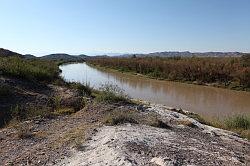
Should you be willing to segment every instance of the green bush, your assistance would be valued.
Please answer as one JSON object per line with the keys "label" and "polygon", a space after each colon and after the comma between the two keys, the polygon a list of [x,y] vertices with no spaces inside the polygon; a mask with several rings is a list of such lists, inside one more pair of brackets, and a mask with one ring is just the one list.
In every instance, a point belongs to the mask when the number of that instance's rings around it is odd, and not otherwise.
{"label": "green bush", "polygon": [[106,117],[105,115],[104,122],[104,123],[108,125],[117,125],[127,123],[136,124],[140,124],[155,127],[160,128],[171,129],[171,127],[166,123],[159,119],[158,120],[157,114],[151,113],[145,114],[141,114],[140,112],[133,110],[116,110],[109,112]]}
{"label": "green bush", "polygon": [[108,84],[104,84],[100,87],[102,88],[99,88],[100,92],[97,96],[96,99],[97,101],[102,102],[106,102],[110,103],[115,102],[128,102],[130,101],[128,95],[125,94],[123,90],[116,85]]}
{"label": "green bush", "polygon": [[67,84],[71,85],[69,86],[71,87],[78,90],[81,95],[86,96],[91,96],[93,89],[90,85],[89,83],[84,84],[75,82],[72,82]]}
{"label": "green bush", "polygon": [[17,57],[1,57],[0,60],[0,73],[3,75],[9,76],[26,79],[34,81],[52,81],[58,78],[59,73],[59,69],[55,62],[40,60],[28,60]]}
{"label": "green bush", "polygon": [[104,122],[109,125],[116,125],[120,124],[129,123],[138,124],[138,120],[137,122],[136,117],[134,113],[132,112],[122,111],[118,111],[120,112],[114,112],[110,113],[107,117],[106,115]]}

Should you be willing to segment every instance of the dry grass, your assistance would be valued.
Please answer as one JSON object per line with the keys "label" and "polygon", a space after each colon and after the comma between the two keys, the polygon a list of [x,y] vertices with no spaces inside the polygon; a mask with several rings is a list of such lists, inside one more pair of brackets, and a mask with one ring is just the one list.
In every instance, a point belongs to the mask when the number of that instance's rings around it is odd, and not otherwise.
{"label": "dry grass", "polygon": [[25,139],[32,138],[34,135],[33,131],[32,133],[32,128],[30,124],[28,123],[21,123],[19,124],[14,126],[17,131],[16,136],[21,139]]}
{"label": "dry grass", "polygon": [[137,117],[136,117],[137,115],[138,114],[133,111],[114,111],[116,112],[112,112],[107,115],[104,119],[104,123],[108,125],[117,125],[126,123],[130,123],[137,124],[139,123]]}
{"label": "dry grass", "polygon": [[194,123],[189,120],[181,120],[176,122],[178,123],[176,124],[180,125],[189,126],[187,127],[196,128],[197,127]]}
{"label": "dry grass", "polygon": [[54,113],[56,115],[69,115],[75,113],[75,112],[74,108],[61,108],[57,109]]}
{"label": "dry grass", "polygon": [[103,122],[108,125],[117,125],[126,123],[139,124],[146,125],[154,127],[170,129],[171,127],[166,123],[159,119],[156,114],[152,113],[145,114],[141,114],[140,112],[133,110],[124,111],[122,110],[114,110],[116,111],[112,111],[105,116]]}
{"label": "dry grass", "polygon": [[116,85],[110,84],[103,84],[99,90],[100,90],[99,93],[96,94],[96,99],[98,102],[102,102],[113,103],[120,102],[129,103],[130,101],[130,100],[127,94],[124,93],[124,90],[123,90]]}
{"label": "dry grass", "polygon": [[[194,119],[203,124],[212,126],[214,127],[232,131],[238,133],[241,137],[246,138],[249,140],[250,140],[250,115],[236,115],[229,117],[226,118],[222,120],[216,119],[208,119],[204,118],[199,115],[195,113],[189,112],[184,112],[184,111],[180,109],[181,110],[175,109],[170,110],[176,112],[177,112],[185,115],[193,119]],[[180,124],[191,127],[195,127],[196,126],[189,121],[184,120],[186,121],[179,121],[178,124]]]}
{"label": "dry grass", "polygon": [[69,130],[60,135],[59,136],[56,140],[52,145],[52,148],[58,148],[64,146],[69,145],[77,149],[78,150],[80,150],[82,145],[85,141],[86,139],[86,135],[88,131],[90,131],[91,128],[93,128],[97,127],[97,124],[82,124]]}

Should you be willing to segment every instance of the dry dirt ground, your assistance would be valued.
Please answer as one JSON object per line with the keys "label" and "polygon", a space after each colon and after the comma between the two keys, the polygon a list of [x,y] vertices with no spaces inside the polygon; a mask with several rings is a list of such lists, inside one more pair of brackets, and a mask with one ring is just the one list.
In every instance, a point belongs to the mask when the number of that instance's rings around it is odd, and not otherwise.
{"label": "dry dirt ground", "polygon": [[[134,105],[109,104],[95,103],[89,98],[87,106],[80,111],[70,115],[57,117],[52,119],[36,119],[24,122],[18,126],[12,126],[0,130],[0,165],[85,165],[115,165],[206,165],[249,165],[250,161],[250,142],[239,137],[234,133],[204,125],[195,120],[175,111],[173,109],[159,105]],[[108,126],[104,124],[103,118],[108,113],[115,110],[122,111],[136,110],[140,115],[150,115],[152,112],[158,115],[159,119],[170,126],[161,128],[142,124],[128,123],[124,123],[113,126]],[[19,138],[18,133],[23,126],[28,128],[29,136],[26,138]]]}
{"label": "dry dirt ground", "polygon": [[[6,127],[0,129],[0,165],[83,165],[90,166],[111,165],[115,166],[120,165],[196,165],[250,165],[250,142],[244,139],[240,138],[237,134],[202,124],[195,120],[187,116],[185,111],[169,108],[165,106],[143,103],[138,104],[118,103],[109,104],[96,102],[91,98],[85,98],[85,107],[78,112],[68,115],[37,117],[18,123],[11,123]],[[0,98],[0,120],[3,115],[3,109],[8,109],[15,104],[20,104],[27,108],[44,108],[53,110],[50,100],[52,98],[60,98],[60,105],[64,107],[76,107],[82,99],[76,90],[65,87],[50,85],[36,84],[23,80],[1,77],[0,80],[1,85],[6,85],[12,90],[12,94],[5,98]],[[134,115],[126,120],[120,118],[118,123],[114,122],[110,124],[105,122],[107,117],[114,118],[118,115],[130,115],[132,112]],[[149,119],[154,122],[146,122],[145,119]],[[155,121],[155,114],[158,119]]]}

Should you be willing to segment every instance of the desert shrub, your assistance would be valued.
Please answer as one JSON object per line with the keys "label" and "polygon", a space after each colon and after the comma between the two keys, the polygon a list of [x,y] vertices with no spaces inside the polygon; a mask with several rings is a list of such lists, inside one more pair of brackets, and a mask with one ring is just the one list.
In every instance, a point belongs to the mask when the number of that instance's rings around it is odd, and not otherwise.
{"label": "desert shrub", "polygon": [[19,78],[26,79],[34,81],[48,81],[48,82],[52,81],[58,77],[59,72],[59,68],[55,62],[42,60],[28,60],[17,57],[1,57],[0,60],[0,72],[2,75],[11,76]]}
{"label": "desert shrub", "polygon": [[126,123],[139,124],[155,127],[160,128],[170,129],[171,127],[166,123],[159,119],[156,114],[153,113],[143,114],[137,111],[133,110],[114,110],[116,111],[112,111],[107,114],[104,119],[104,123],[110,125],[117,125]]}
{"label": "desert shrub", "polygon": [[78,97],[70,107],[72,107],[74,110],[76,112],[84,108],[86,107],[84,106],[86,106],[88,101],[86,100],[89,100],[85,97]]}
{"label": "desert shrub", "polygon": [[128,95],[125,94],[123,90],[116,85],[110,84],[103,84],[99,89],[100,91],[96,98],[97,101],[102,102],[106,102],[110,103],[115,102],[128,102],[130,101]]}
{"label": "desert shrub", "polygon": [[115,112],[109,113],[109,115],[105,117],[105,121],[104,119],[105,124],[112,125],[116,125],[125,123],[129,123],[138,124],[137,120],[136,119],[135,113],[131,112],[123,111],[117,111]]}
{"label": "desert shrub", "polygon": [[0,85],[0,99],[5,97],[9,97],[12,93],[11,88],[9,86],[5,85]]}
{"label": "desert shrub", "polygon": [[57,111],[61,108],[61,97],[59,96],[54,96],[53,98],[52,96],[53,109]]}
{"label": "desert shrub", "polygon": [[71,87],[78,90],[81,95],[84,96],[91,96],[93,89],[90,85],[89,83],[81,84],[83,83],[75,82],[70,82],[72,83],[68,83],[70,87]]}

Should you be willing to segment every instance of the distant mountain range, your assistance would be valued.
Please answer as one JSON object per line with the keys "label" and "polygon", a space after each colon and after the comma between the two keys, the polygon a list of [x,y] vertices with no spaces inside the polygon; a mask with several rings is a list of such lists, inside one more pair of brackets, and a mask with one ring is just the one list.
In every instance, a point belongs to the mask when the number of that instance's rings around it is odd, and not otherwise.
{"label": "distant mountain range", "polygon": [[77,55],[72,55],[61,53],[46,55],[41,57],[37,57],[33,55],[29,54],[27,54],[23,55],[6,49],[0,48],[0,58],[1,56],[4,57],[16,56],[18,57],[28,59],[39,59],[50,60],[54,60],[71,61],[83,61],[89,58],[90,58],[90,56],[84,55],[85,54]]}
{"label": "distant mountain range", "polygon": [[193,53],[188,51],[182,52],[172,51],[174,52],[157,52],[146,54],[126,54],[118,56],[120,57],[130,57],[134,56],[139,57],[174,57],[178,56],[183,57],[190,57],[194,56],[203,57],[239,57],[243,55],[245,53],[237,52],[205,52],[203,53],[199,52]]}
{"label": "distant mountain range", "polygon": [[[183,57],[190,57],[194,56],[203,57],[239,57],[243,55],[245,53],[237,52],[206,52],[202,53],[198,52],[194,53],[188,51],[182,52],[173,51],[171,52],[157,52],[146,54],[128,54],[118,55],[115,57],[134,57],[132,56],[141,57],[174,57],[178,56]],[[33,55],[29,54],[27,54],[23,55],[6,49],[0,48],[0,57],[2,56],[6,57],[11,56],[15,56],[27,59],[36,59],[34,58],[49,60],[53,60],[72,61],[82,61],[86,60],[90,58],[102,58],[109,57],[108,55],[104,55],[90,56],[82,54],[78,55],[71,55],[63,53],[59,53],[46,55],[41,57],[37,57]]]}

